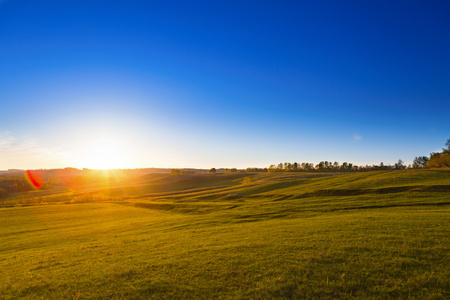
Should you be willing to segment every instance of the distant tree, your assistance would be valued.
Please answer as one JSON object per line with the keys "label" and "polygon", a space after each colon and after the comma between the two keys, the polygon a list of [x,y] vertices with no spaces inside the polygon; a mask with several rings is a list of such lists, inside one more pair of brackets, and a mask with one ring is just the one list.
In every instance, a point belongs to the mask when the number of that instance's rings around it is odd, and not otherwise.
{"label": "distant tree", "polygon": [[443,152],[441,153],[432,153],[430,154],[430,158],[428,162],[427,167],[434,168],[446,167],[450,167],[450,153]]}
{"label": "distant tree", "polygon": [[443,152],[441,153],[431,153],[430,156],[427,166],[433,168],[446,167],[450,167],[450,138],[449,138],[446,143],[447,149],[443,148]]}
{"label": "distant tree", "polygon": [[211,168],[208,172],[209,173],[216,173],[217,172],[215,168]]}
{"label": "distant tree", "polygon": [[428,157],[424,156],[415,157],[415,158],[413,162],[412,168],[416,169],[421,168],[425,168],[427,165],[429,160]]}
{"label": "distant tree", "polygon": [[277,166],[276,166],[272,164],[270,167],[269,165],[268,172],[277,172]]}
{"label": "distant tree", "polygon": [[443,149],[444,154],[445,153],[450,154],[450,138],[449,138],[446,143],[445,145],[447,146],[447,149]]}
{"label": "distant tree", "polygon": [[325,164],[322,160],[321,162],[318,162],[320,163],[316,165],[316,169],[320,171],[323,171],[324,169]]}
{"label": "distant tree", "polygon": [[349,166],[348,168],[348,163],[347,162],[343,162],[341,168],[341,170],[345,171],[348,170]]}
{"label": "distant tree", "polygon": [[400,158],[396,164],[395,162],[395,169],[398,170],[405,169],[405,167],[404,163]]}
{"label": "distant tree", "polygon": [[308,171],[312,171],[314,169],[314,165],[311,163],[301,163],[301,166],[303,170]]}
{"label": "distant tree", "polygon": [[292,170],[292,164],[290,163],[284,163],[284,169],[287,173],[288,172]]}

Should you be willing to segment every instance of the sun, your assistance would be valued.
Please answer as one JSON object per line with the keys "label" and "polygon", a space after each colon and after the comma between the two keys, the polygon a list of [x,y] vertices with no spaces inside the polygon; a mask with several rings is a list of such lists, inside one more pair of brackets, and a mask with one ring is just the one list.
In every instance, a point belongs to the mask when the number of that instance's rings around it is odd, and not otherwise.
{"label": "sun", "polygon": [[92,169],[105,169],[126,168],[127,162],[127,156],[124,150],[122,145],[118,142],[113,140],[102,139],[90,145],[83,156],[81,163],[82,167]]}

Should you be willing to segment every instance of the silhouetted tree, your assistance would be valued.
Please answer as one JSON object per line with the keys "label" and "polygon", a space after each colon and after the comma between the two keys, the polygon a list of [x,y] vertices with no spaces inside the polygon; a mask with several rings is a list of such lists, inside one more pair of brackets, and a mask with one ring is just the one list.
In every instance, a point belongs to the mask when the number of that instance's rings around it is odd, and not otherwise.
{"label": "silhouetted tree", "polygon": [[349,166],[348,168],[348,164],[349,163],[345,162],[343,164],[342,162],[341,170],[345,171],[348,170]]}
{"label": "silhouetted tree", "polygon": [[209,173],[216,173],[217,172],[215,168],[211,168],[208,172]]}
{"label": "silhouetted tree", "polygon": [[320,170],[318,171],[323,171],[325,168],[325,164],[322,160],[321,162],[318,162],[320,163],[316,165],[316,169]]}
{"label": "silhouetted tree", "polygon": [[277,171],[277,167],[276,166],[272,164],[270,167],[269,165],[268,172],[276,172]]}
{"label": "silhouetted tree", "polygon": [[421,168],[425,168],[427,165],[429,160],[428,157],[424,156],[418,156],[420,157],[415,157],[412,167],[415,169]]}
{"label": "silhouetted tree", "polygon": [[314,165],[311,163],[302,163],[301,165],[303,170],[308,171],[312,171],[314,169]]}
{"label": "silhouetted tree", "polygon": [[404,163],[400,158],[396,164],[395,162],[395,169],[398,170],[405,169],[405,167]]}
{"label": "silhouetted tree", "polygon": [[339,164],[336,160],[333,164],[333,166],[335,170],[339,170]]}
{"label": "silhouetted tree", "polygon": [[290,163],[284,163],[284,169],[287,173],[288,172],[292,170],[292,164]]}
{"label": "silhouetted tree", "polygon": [[449,138],[446,143],[445,145],[447,146],[447,149],[443,149],[443,152],[446,153],[450,154],[450,138]]}

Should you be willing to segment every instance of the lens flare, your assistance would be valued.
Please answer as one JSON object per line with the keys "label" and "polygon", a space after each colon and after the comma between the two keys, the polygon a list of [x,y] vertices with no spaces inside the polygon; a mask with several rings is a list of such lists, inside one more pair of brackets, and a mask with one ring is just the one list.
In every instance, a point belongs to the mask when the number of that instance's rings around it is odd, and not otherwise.
{"label": "lens flare", "polygon": [[357,142],[361,140],[362,138],[360,135],[356,134],[355,134],[353,138],[355,142],[356,141]]}
{"label": "lens flare", "polygon": [[42,186],[42,178],[30,170],[26,170],[25,173],[25,175],[29,183],[36,189],[40,189]]}

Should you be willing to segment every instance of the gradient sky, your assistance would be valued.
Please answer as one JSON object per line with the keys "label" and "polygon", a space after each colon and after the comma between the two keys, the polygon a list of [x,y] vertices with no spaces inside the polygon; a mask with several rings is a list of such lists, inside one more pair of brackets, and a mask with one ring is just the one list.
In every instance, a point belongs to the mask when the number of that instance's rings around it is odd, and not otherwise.
{"label": "gradient sky", "polygon": [[110,149],[118,160],[114,167],[217,167],[264,167],[281,162],[318,162],[323,160],[364,164],[393,163],[400,159],[410,164],[414,158],[441,150],[450,134],[450,1],[95,1],[52,1],[0,0],[0,169],[27,168],[92,167],[85,159],[100,149]]}

